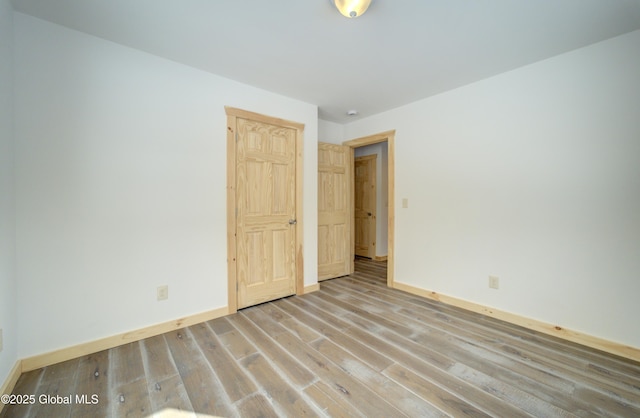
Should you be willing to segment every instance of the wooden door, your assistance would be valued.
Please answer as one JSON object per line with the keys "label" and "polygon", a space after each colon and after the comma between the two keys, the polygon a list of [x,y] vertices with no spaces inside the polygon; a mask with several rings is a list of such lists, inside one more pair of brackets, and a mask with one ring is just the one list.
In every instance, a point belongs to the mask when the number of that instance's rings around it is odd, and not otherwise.
{"label": "wooden door", "polygon": [[236,213],[237,303],[239,309],[296,293],[296,129],[242,118],[236,118]]}
{"label": "wooden door", "polygon": [[318,143],[318,275],[319,281],[347,275],[353,273],[353,250],[351,224],[353,209],[351,202],[351,193],[350,182],[353,157],[351,147],[322,143]]}
{"label": "wooden door", "polygon": [[355,158],[354,168],[355,172],[355,194],[354,209],[355,231],[355,254],[362,257],[374,258],[375,254],[376,218],[376,155],[369,155]]}

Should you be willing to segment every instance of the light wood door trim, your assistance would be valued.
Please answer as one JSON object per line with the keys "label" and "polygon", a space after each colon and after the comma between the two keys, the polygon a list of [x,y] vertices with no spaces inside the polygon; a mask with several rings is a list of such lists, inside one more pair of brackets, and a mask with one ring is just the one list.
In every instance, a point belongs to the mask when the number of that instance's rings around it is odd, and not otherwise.
{"label": "light wood door trim", "polygon": [[[349,174],[349,191],[348,189],[350,204],[350,212],[352,215],[355,211],[355,191],[354,172],[353,168],[355,163],[355,152],[354,148],[350,147],[349,160],[349,166],[352,168]],[[351,262],[350,265],[350,274],[354,273],[355,269],[355,224],[354,219],[351,219],[350,226],[350,240],[349,247],[350,249],[349,254]]]}
{"label": "light wood door trim", "polygon": [[395,130],[392,130],[350,140],[343,142],[344,145],[354,148],[383,142],[387,142],[388,146],[388,192],[387,196],[388,200],[388,244],[387,267],[387,285],[393,288],[395,277],[395,250],[394,246],[395,234]]}
{"label": "light wood door trim", "polygon": [[303,132],[305,125],[300,123],[287,120],[279,118],[269,116],[236,108],[225,106],[227,116],[232,116],[255,121],[274,125],[283,127],[287,127],[295,129],[299,131],[299,133]]}
{"label": "light wood door trim", "polygon": [[236,144],[236,128],[237,118],[247,119],[279,126],[291,128],[296,130],[296,166],[295,170],[296,216],[297,223],[295,233],[296,245],[296,294],[300,295],[304,293],[303,235],[304,224],[303,219],[303,164],[304,124],[264,115],[232,107],[225,106],[227,118],[227,223],[228,305],[229,314],[237,312],[238,307],[237,298],[237,243],[236,232],[237,228],[236,217],[236,159],[237,155]]}

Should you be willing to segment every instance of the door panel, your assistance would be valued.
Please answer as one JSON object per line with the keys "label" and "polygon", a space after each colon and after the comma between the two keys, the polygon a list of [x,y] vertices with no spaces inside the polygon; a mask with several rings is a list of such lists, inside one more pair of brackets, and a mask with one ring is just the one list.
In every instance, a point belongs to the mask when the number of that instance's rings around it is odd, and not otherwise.
{"label": "door panel", "polygon": [[351,217],[352,211],[349,182],[351,171],[352,150],[348,147],[324,143],[319,143],[318,147],[318,269],[319,281],[351,274],[353,270],[353,251],[351,243]]}
{"label": "door panel", "polygon": [[290,220],[295,220],[296,213],[295,202],[295,175],[296,131],[292,129],[237,117],[236,169],[237,241],[237,291],[238,309],[296,293],[295,223],[290,224]]}
{"label": "door panel", "polygon": [[354,209],[355,231],[355,255],[371,258],[375,257],[376,215],[376,155],[371,155],[355,158],[354,168],[355,172],[355,196]]}

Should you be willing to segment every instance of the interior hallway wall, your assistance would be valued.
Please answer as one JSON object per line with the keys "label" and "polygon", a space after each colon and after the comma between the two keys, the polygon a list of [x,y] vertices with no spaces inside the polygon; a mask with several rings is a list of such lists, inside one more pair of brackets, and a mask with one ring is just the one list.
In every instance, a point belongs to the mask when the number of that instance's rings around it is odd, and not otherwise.
{"label": "interior hallway wall", "polygon": [[355,149],[355,157],[370,155],[376,155],[376,235],[375,256],[380,257],[387,256],[388,250],[388,146],[386,142],[361,147]]}

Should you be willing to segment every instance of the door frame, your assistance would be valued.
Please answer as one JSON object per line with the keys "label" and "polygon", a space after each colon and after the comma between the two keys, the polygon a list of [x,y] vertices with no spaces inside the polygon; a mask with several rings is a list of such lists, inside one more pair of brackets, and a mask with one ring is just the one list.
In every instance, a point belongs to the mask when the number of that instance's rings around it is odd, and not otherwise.
{"label": "door frame", "polygon": [[237,162],[236,139],[236,118],[246,119],[282,127],[291,128],[296,131],[295,174],[295,198],[296,212],[295,253],[296,275],[295,281],[296,295],[304,294],[303,243],[303,162],[304,124],[264,115],[232,107],[224,106],[227,117],[227,259],[228,301],[228,314],[237,313],[237,253],[236,192],[236,172]]}
{"label": "door frame", "polygon": [[[344,141],[343,145],[351,147],[353,149],[364,146],[383,142],[387,142],[388,148],[388,167],[387,171],[388,181],[388,191],[387,195],[388,203],[388,237],[387,242],[388,246],[387,269],[387,287],[394,287],[395,269],[395,251],[394,247],[395,235],[395,130],[391,130],[385,132]],[[354,199],[354,190],[351,186],[351,198]],[[354,235],[354,231],[352,226],[352,242]],[[352,177],[352,185],[354,180]]]}

